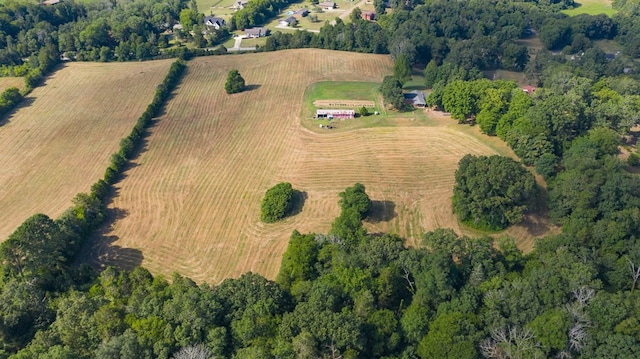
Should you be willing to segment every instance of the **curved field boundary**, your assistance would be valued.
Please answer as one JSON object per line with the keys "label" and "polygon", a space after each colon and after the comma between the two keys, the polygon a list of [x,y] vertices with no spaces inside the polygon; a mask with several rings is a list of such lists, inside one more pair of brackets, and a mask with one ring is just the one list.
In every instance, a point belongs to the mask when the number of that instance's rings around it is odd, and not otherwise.
{"label": "curved field boundary", "polygon": [[[408,237],[409,244],[416,244],[425,228],[450,227],[462,232],[451,212],[450,200],[457,161],[467,153],[490,154],[510,150],[498,142],[485,142],[467,127],[460,127],[450,120],[436,126],[367,128],[350,131],[313,132],[302,127],[299,116],[305,89],[318,81],[379,81],[393,69],[388,56],[306,49],[267,53],[199,58],[189,62],[187,72],[148,139],[148,148],[135,162],[136,166],[127,171],[125,179],[116,185],[118,194],[113,201],[112,210],[122,214],[90,253],[96,259],[111,246],[143,251],[143,265],[156,274],[169,275],[175,271],[199,281],[215,283],[251,270],[274,279],[291,231],[326,233],[339,211],[337,193],[356,182],[364,183],[371,197],[386,214],[379,220],[365,223],[370,232],[389,231]],[[307,197],[301,213],[274,224],[260,223],[260,203],[267,189],[282,181],[290,182]],[[223,90],[228,70],[239,69],[250,90],[229,96]],[[127,258],[120,257],[101,264],[127,264]]]}
{"label": "curved field boundary", "polygon": [[117,151],[120,139],[127,135],[154,95],[156,85],[162,81],[172,61],[164,60],[144,63],[70,63],[47,78],[46,85],[35,89],[24,99],[29,105],[12,114],[0,129],[0,208],[4,209],[5,215],[0,223],[0,240],[4,240],[28,217],[37,213],[44,213],[53,218],[57,217],[71,205],[71,199],[79,192],[87,192],[92,184],[103,175],[105,168],[109,165],[111,154]]}

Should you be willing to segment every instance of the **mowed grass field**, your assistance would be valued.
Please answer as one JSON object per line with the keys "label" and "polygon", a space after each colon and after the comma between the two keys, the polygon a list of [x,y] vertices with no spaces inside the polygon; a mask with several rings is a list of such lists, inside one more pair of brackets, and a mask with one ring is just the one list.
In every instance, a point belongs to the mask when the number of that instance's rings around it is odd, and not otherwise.
{"label": "mowed grass field", "polygon": [[611,17],[617,13],[617,10],[612,8],[612,0],[577,0],[575,8],[567,10],[562,10],[562,12],[568,15],[573,16],[577,15],[582,14],[594,15],[603,14],[607,15]]}
{"label": "mowed grass field", "polygon": [[[363,128],[351,131],[321,131],[303,128],[300,117],[305,89],[319,81],[381,81],[384,75],[392,73],[392,62],[388,56],[306,49],[254,54],[197,58],[189,62],[186,75],[159,121],[151,130],[147,147],[117,187],[117,195],[110,206],[119,217],[93,244],[88,253],[101,264],[127,265],[138,262],[139,258],[127,258],[126,250],[116,257],[109,256],[114,247],[142,253],[142,265],[155,273],[169,276],[175,271],[199,281],[214,283],[252,271],[274,279],[292,231],[327,233],[334,218],[339,214],[338,193],[357,182],[363,183],[375,204],[374,219],[365,224],[371,232],[391,231],[407,237],[409,245],[417,244],[422,231],[442,227],[451,227],[461,231],[451,211],[453,177],[459,159],[467,153],[483,154],[510,153],[502,143],[493,139],[485,142],[474,128],[459,125],[449,118],[438,118],[429,126],[414,126],[409,118],[398,119],[395,127]],[[290,182],[307,196],[301,212],[277,224],[260,223],[260,203],[267,189],[282,181]],[[228,96],[223,89],[228,70],[238,68],[249,86],[249,91]],[[530,233],[522,229],[521,239],[531,241]]]}
{"label": "mowed grass field", "polygon": [[[13,87],[17,87],[15,88],[22,89],[24,86],[24,78],[20,77],[0,77],[0,92],[2,92],[8,88]],[[0,123],[2,123],[1,120],[0,118]]]}
{"label": "mowed grass field", "polygon": [[4,215],[0,225],[0,241],[4,240],[28,217],[37,213],[44,213],[54,218],[72,205],[71,200],[77,193],[89,191],[91,185],[102,176],[109,163],[110,155],[118,149],[120,139],[130,132],[138,118],[152,100],[156,87],[164,78],[172,61],[168,61],[101,64],[103,63],[69,63],[48,78],[45,85],[34,89],[17,111],[1,120],[0,131],[0,207]]}

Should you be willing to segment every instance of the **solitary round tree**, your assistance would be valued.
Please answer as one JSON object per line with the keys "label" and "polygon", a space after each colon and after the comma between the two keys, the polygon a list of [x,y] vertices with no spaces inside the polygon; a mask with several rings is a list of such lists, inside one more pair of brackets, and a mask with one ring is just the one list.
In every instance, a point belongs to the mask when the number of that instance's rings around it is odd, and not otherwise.
{"label": "solitary round tree", "polygon": [[245,81],[240,74],[238,70],[234,69],[228,73],[227,79],[225,85],[225,89],[228,94],[238,93],[243,91],[245,88]]}
{"label": "solitary round tree", "polygon": [[275,222],[283,218],[291,211],[293,204],[294,191],[291,184],[289,183],[282,182],[269,189],[266,193],[261,205],[261,220],[266,223],[270,223]]}
{"label": "solitary round tree", "polygon": [[455,175],[455,184],[453,198],[453,209],[462,222],[474,227],[484,229],[499,230],[505,228],[509,225],[521,222],[530,201],[536,193],[536,185],[533,175],[515,161],[510,158],[499,156],[479,156],[467,155],[460,160],[458,169]]}

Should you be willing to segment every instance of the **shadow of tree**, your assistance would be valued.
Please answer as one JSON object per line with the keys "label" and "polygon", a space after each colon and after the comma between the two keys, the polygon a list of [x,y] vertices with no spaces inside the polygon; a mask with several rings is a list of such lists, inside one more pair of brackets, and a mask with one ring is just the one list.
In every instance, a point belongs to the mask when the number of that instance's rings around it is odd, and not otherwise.
{"label": "shadow of tree", "polygon": [[25,97],[17,106],[1,117],[0,118],[0,126],[3,126],[8,123],[12,121],[11,120],[20,109],[22,108],[31,106],[34,103],[35,99],[34,97]]}
{"label": "shadow of tree", "polygon": [[131,270],[140,265],[144,258],[142,251],[134,248],[128,248],[113,244],[119,240],[119,236],[109,235],[112,230],[112,225],[117,221],[124,218],[129,214],[126,210],[119,208],[107,208],[107,218],[104,226],[91,237],[85,244],[79,262],[86,263],[97,269],[102,269],[109,266],[113,266],[127,270]]}
{"label": "shadow of tree", "polygon": [[308,196],[307,192],[295,190],[294,188],[293,192],[292,201],[292,206],[290,210],[287,214],[286,216],[288,217],[290,216],[294,216],[302,212],[306,199],[307,200]]}
{"label": "shadow of tree", "polygon": [[364,221],[371,223],[375,223],[389,221],[396,217],[398,215],[395,211],[395,203],[391,201],[377,201],[373,200],[370,208]]}
{"label": "shadow of tree", "polygon": [[246,92],[255,90],[260,88],[262,86],[258,84],[249,84],[251,85],[246,85],[243,91]]}

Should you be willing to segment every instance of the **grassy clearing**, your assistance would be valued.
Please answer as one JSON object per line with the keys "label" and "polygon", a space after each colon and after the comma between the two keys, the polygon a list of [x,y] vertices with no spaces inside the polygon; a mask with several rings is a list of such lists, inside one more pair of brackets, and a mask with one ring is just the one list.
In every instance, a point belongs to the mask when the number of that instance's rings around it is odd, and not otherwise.
{"label": "grassy clearing", "polygon": [[264,46],[266,43],[266,37],[261,37],[263,38],[252,38],[242,39],[241,46],[242,47],[247,47]]}
{"label": "grassy clearing", "polygon": [[229,8],[238,0],[197,0],[196,3],[197,3],[198,11],[204,14],[207,16],[212,14],[217,16],[226,15],[231,15],[237,10]]}
{"label": "grassy clearing", "polygon": [[155,87],[164,78],[172,60],[153,62],[109,63],[69,63],[48,78],[45,85],[35,89],[26,98],[23,106],[0,125],[0,208],[4,209],[5,215],[0,223],[0,240],[4,240],[28,217],[37,213],[44,213],[55,218],[69,207],[75,194],[88,191],[93,183],[102,176],[109,162],[111,154],[117,150],[120,139],[130,132],[137,119],[154,97]]}
{"label": "grassy clearing", "polygon": [[594,45],[598,47],[603,51],[606,53],[614,54],[619,51],[622,52],[623,50],[622,46],[620,44],[613,40],[596,40],[595,42],[594,40]]}
{"label": "grassy clearing", "polygon": [[[349,131],[309,129],[301,125],[300,115],[305,103],[305,90],[317,82],[340,81],[343,93],[351,90],[343,82],[381,81],[383,76],[392,72],[392,64],[388,56],[351,53],[311,49],[302,49],[267,53],[198,58],[191,61],[185,78],[148,139],[148,150],[141,155],[119,186],[111,208],[123,214],[94,245],[89,252],[93,258],[99,258],[113,246],[140,250],[144,253],[143,265],[155,273],[168,275],[176,271],[200,281],[217,282],[252,270],[273,279],[292,231],[327,233],[339,210],[337,193],[357,182],[363,183],[376,205],[376,216],[365,223],[370,232],[390,231],[408,237],[407,244],[417,244],[423,231],[440,227],[450,227],[463,232],[452,215],[450,202],[454,173],[459,159],[467,153],[482,154],[511,153],[501,142],[478,134],[477,129],[458,125],[451,118],[422,113],[430,121],[427,127],[408,117],[386,118],[387,126],[355,129]],[[306,196],[301,212],[278,223],[265,224],[260,221],[260,203],[266,190],[278,182],[289,182]],[[222,88],[230,68],[238,68],[251,90],[230,96]],[[321,85],[321,93],[334,97],[338,90]],[[103,264],[119,264],[127,258],[104,259]],[[523,229],[521,238],[531,241],[531,235]]]}
{"label": "grassy clearing", "polygon": [[581,0],[576,2],[576,7],[572,9],[562,10],[562,12],[570,16],[573,16],[581,14],[596,15],[600,14],[604,14],[611,17],[617,13],[617,10],[613,9],[611,0]]}

